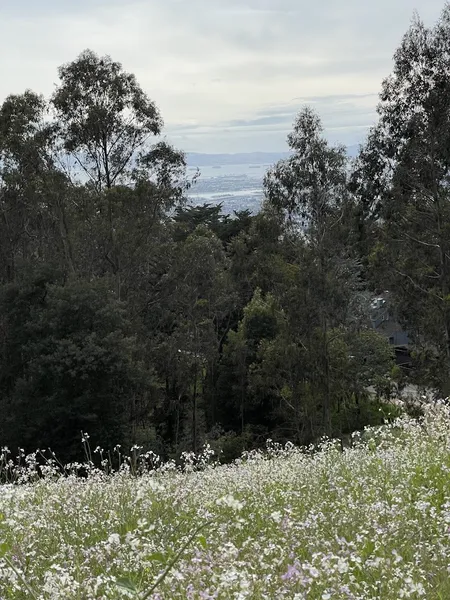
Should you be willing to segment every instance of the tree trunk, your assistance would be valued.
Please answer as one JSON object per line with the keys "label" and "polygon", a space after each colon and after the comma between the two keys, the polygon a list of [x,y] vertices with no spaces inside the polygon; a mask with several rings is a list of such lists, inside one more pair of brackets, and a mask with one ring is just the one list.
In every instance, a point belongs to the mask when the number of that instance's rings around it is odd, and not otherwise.
{"label": "tree trunk", "polygon": [[59,197],[57,201],[58,218],[60,234],[63,246],[65,260],[69,273],[73,275],[77,272],[76,271],[74,264],[72,245],[70,239],[68,229],[67,222],[64,209],[63,202]]}
{"label": "tree trunk", "polygon": [[197,365],[197,361],[195,362],[194,373],[193,398],[193,404],[192,427],[193,449],[194,453],[198,452],[197,451],[197,373],[198,369]]}

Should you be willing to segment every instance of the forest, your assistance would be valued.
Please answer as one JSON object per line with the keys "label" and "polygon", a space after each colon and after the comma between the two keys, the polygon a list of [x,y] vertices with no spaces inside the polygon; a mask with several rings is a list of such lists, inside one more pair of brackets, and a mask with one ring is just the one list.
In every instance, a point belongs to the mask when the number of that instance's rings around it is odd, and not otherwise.
{"label": "forest", "polygon": [[[0,110],[0,446],[28,451],[50,447],[62,461],[76,460],[81,451],[81,432],[87,432],[94,447],[142,446],[170,459],[185,451],[199,451],[206,442],[221,451],[224,462],[271,440],[307,445],[324,436],[339,436],[386,419],[389,397],[408,382],[432,389],[443,398],[450,394],[450,10],[446,7],[436,25],[428,29],[416,16],[395,54],[392,73],[383,80],[375,122],[355,161],[346,156],[345,148],[328,144],[319,116],[309,106],[300,110],[287,141],[292,154],[269,169],[265,178],[263,207],[255,216],[244,210],[228,216],[215,205],[191,206],[186,196],[199,175],[188,176],[184,154],[164,140],[161,111],[120,63],[86,49],[72,62],[59,67],[59,83],[50,99],[30,91],[7,97]],[[386,290],[411,344],[409,369],[397,366],[390,342],[373,329],[368,315],[373,298]]]}

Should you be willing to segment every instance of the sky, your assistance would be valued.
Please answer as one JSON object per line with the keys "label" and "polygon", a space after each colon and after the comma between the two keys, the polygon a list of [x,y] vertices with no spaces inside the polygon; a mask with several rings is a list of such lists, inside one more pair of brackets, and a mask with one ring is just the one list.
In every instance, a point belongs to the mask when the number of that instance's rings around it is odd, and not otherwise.
{"label": "sky", "polygon": [[20,93],[28,88],[48,96],[58,83],[57,66],[75,59],[82,50],[89,48],[102,55],[107,54],[136,76],[140,84],[162,112],[167,139],[183,151],[211,153],[267,151],[275,152],[287,150],[286,137],[299,110],[306,104],[315,108],[321,117],[329,141],[351,145],[363,142],[369,126],[375,122],[377,98],[382,80],[391,72],[393,55],[416,10],[428,26],[438,19],[444,0],[69,0],[0,0],[0,51],[3,58],[0,81],[0,101],[12,93]]}

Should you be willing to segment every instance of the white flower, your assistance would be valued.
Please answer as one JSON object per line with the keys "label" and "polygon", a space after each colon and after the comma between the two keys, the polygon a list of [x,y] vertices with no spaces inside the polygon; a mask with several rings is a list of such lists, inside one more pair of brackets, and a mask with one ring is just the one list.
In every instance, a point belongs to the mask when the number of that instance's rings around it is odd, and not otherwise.
{"label": "white flower", "polygon": [[318,578],[320,574],[317,568],[310,566],[309,568],[309,572],[312,578]]}
{"label": "white flower", "polygon": [[115,533],[114,533],[110,535],[107,541],[108,541],[108,544],[113,545],[119,545],[120,543],[120,538],[119,534]]}
{"label": "white flower", "polygon": [[349,566],[348,564],[343,558],[339,557],[337,565],[337,569],[339,573],[343,574],[349,571]]}
{"label": "white flower", "polygon": [[278,523],[282,520],[282,516],[281,512],[277,511],[275,511],[271,513],[270,517],[277,523]]}
{"label": "white flower", "polygon": [[227,495],[220,498],[216,501],[216,504],[220,506],[226,506],[233,509],[234,510],[239,511],[243,508],[245,503],[238,500],[231,495]]}

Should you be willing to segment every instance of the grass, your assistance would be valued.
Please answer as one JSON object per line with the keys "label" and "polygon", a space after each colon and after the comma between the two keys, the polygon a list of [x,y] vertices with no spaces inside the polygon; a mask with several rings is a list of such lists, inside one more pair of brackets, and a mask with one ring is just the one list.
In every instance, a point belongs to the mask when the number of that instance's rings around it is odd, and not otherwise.
{"label": "grass", "polygon": [[[209,466],[209,450],[196,463],[190,454],[185,457],[186,468],[181,470],[171,463],[149,470],[142,465],[157,462],[154,456],[133,454],[120,471],[112,474],[87,463],[88,477],[75,477],[79,465],[71,465],[62,477],[58,465],[49,458],[45,477],[36,478],[35,456],[21,458],[22,466],[8,472],[25,483],[0,485],[0,599],[79,600],[134,598],[139,600],[212,599],[282,599],[307,600],[424,598],[446,600],[450,598],[450,411],[444,406],[431,407],[420,422],[405,417],[380,429],[367,430],[362,439],[355,435],[353,448],[342,453],[334,442],[325,442],[319,452],[268,444],[267,451],[249,453],[230,466]],[[8,458],[5,452],[0,460],[4,472]]]}

